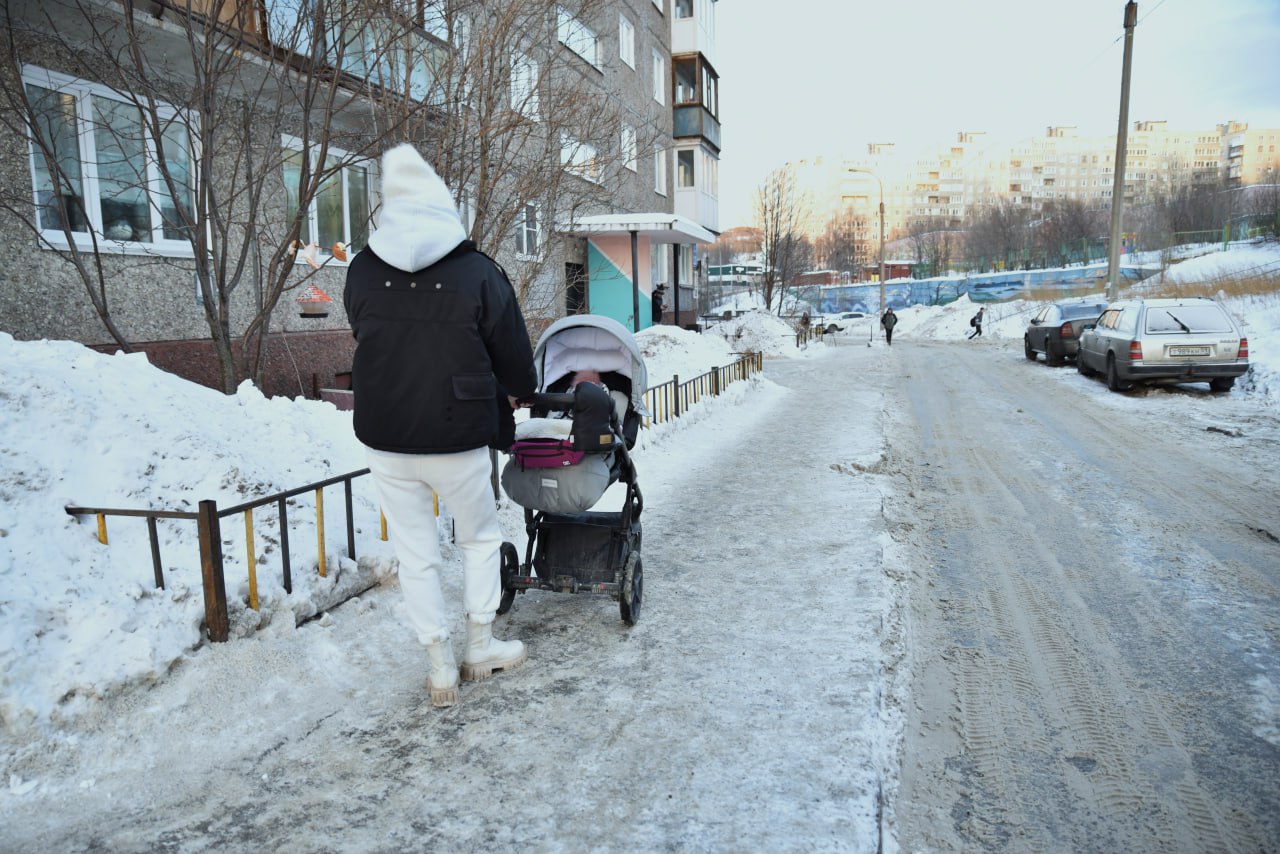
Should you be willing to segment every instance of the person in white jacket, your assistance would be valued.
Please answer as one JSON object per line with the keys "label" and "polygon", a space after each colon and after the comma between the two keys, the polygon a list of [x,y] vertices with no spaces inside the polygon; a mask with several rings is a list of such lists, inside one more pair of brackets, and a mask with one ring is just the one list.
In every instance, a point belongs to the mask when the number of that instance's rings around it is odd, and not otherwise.
{"label": "person in white jacket", "polygon": [[[450,190],[414,148],[406,143],[386,151],[382,159],[382,207],[377,228],[349,266],[343,302],[357,343],[352,370],[354,432],[364,445],[399,562],[399,576],[409,618],[429,657],[428,689],[433,706],[454,705],[460,680],[476,681],[518,666],[527,659],[523,643],[494,639],[491,627],[501,598],[500,549],[502,538],[491,482],[490,447],[505,450],[514,437],[513,400],[537,390],[531,343],[515,294],[502,268],[468,240]],[[455,520],[455,540],[462,555],[467,636],[461,669],[456,665],[440,580],[443,565],[433,509],[433,491],[441,497]]]}

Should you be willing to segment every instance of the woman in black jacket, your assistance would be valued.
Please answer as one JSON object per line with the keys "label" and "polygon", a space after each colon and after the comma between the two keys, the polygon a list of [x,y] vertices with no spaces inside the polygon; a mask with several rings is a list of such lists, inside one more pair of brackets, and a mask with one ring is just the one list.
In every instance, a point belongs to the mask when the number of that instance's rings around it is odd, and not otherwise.
{"label": "woman in black jacket", "polygon": [[[516,398],[532,393],[537,388],[530,341],[514,291],[502,268],[468,240],[449,189],[411,145],[390,148],[382,157],[382,206],[378,226],[348,269],[344,305],[357,343],[352,372],[355,434],[366,450],[399,561],[399,576],[410,619],[431,660],[428,685],[433,706],[449,706],[456,702],[458,680],[485,680],[495,671],[515,668],[527,658],[523,643],[493,639],[492,625],[501,595],[499,552],[502,536],[491,487],[489,447],[501,447]],[[443,565],[433,511],[432,490],[442,498],[454,517],[456,542],[463,557],[467,636],[461,674],[455,662],[439,576]]]}

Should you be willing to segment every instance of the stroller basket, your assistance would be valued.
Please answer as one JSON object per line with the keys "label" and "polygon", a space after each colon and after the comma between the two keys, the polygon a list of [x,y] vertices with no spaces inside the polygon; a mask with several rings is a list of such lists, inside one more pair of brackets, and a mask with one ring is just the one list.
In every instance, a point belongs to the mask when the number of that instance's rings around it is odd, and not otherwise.
{"label": "stroller basket", "polygon": [[533,560],[533,567],[539,578],[552,583],[560,575],[570,575],[582,583],[617,583],[628,550],[627,537],[622,514],[610,512],[589,512],[569,515],[545,515],[539,523],[537,545]]}

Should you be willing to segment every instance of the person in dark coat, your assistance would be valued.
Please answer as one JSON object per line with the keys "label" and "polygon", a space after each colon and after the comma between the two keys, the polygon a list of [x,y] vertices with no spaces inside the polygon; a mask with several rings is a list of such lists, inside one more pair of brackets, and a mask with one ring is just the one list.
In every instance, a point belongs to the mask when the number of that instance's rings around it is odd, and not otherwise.
{"label": "person in dark coat", "polygon": [[664,312],[666,307],[665,300],[665,292],[666,288],[665,284],[658,284],[655,288],[652,295],[652,323],[655,325],[662,323]]}
{"label": "person in dark coat", "polygon": [[897,318],[891,307],[887,307],[881,317],[880,323],[885,335],[886,344],[891,346],[892,341],[893,331],[897,321]]}
{"label": "person in dark coat", "polygon": [[975,315],[971,319],[971,325],[974,330],[968,337],[969,340],[982,335],[982,328],[983,316],[985,311],[985,307],[981,307]]}
{"label": "person in dark coat", "polygon": [[[459,679],[476,681],[526,661],[523,643],[493,639],[492,625],[501,597],[499,554],[502,536],[491,485],[490,447],[509,446],[514,433],[514,400],[537,390],[531,343],[516,296],[503,269],[468,240],[449,188],[411,145],[403,144],[386,151],[382,159],[382,207],[375,232],[349,265],[343,302],[357,343],[352,369],[355,434],[364,445],[399,562],[399,577],[410,621],[429,658],[428,688],[433,706],[455,704]],[[454,516],[456,542],[463,559],[463,592],[468,634],[460,672],[453,654],[440,577],[443,566],[433,507],[433,490]]]}

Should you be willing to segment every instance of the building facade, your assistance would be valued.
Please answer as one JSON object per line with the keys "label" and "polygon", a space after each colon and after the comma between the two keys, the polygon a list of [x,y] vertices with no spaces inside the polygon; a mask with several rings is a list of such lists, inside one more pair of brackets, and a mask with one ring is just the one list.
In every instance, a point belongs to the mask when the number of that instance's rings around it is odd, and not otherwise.
{"label": "building facade", "polygon": [[[678,0],[397,0],[330,3],[323,16],[296,0],[220,0],[136,2],[130,28],[121,6],[108,0],[12,0],[4,10],[12,39],[5,48],[0,80],[9,110],[0,125],[0,254],[0,329],[20,339],[62,338],[108,350],[142,350],[158,366],[228,392],[248,377],[270,394],[316,395],[321,387],[342,386],[354,347],[340,303],[347,261],[362,248],[378,218],[378,155],[405,140],[417,146],[452,188],[471,237],[508,270],[534,334],[562,314],[593,310],[638,329],[651,323],[651,296],[656,283],[694,280],[676,265],[717,226],[714,166],[696,162],[693,187],[678,183],[681,147],[719,156],[719,129],[676,141],[673,36],[686,17],[699,28],[693,44],[702,105],[716,119],[718,79],[709,61],[697,61],[714,30],[714,1],[677,18]],[[699,194],[687,218],[676,212],[677,188]]]}

